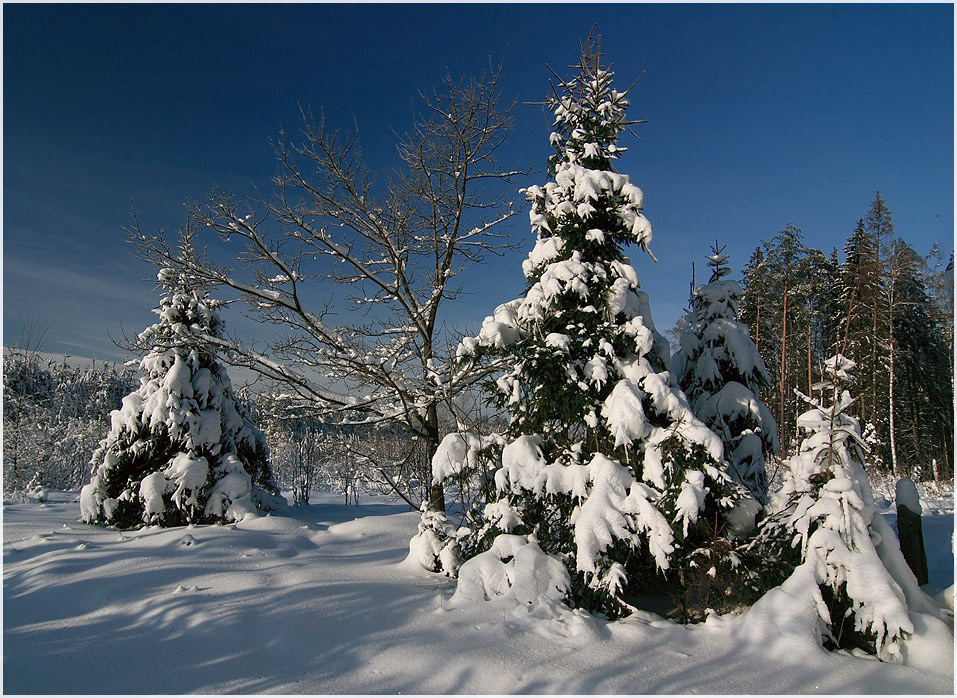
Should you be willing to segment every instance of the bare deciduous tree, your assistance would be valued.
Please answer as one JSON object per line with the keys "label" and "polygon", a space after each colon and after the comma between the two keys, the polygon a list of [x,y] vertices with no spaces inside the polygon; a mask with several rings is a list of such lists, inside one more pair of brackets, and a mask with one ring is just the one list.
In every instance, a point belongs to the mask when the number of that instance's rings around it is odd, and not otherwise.
{"label": "bare deciduous tree", "polygon": [[[209,284],[233,289],[248,305],[251,315],[280,329],[263,351],[246,342],[209,339],[235,363],[247,366],[278,385],[290,398],[292,408],[322,415],[337,411],[363,415],[363,420],[400,423],[432,453],[439,441],[439,404],[451,405],[458,391],[478,376],[457,371],[449,354],[450,341],[441,346],[440,307],[462,293],[459,275],[467,266],[509,246],[501,233],[502,224],[516,213],[505,185],[522,172],[504,169],[495,159],[510,129],[512,105],[502,106],[497,88],[501,69],[481,78],[458,82],[446,77],[440,90],[422,94],[422,107],[410,132],[397,140],[398,165],[381,186],[360,158],[358,135],[345,135],[303,109],[301,142],[292,143],[283,132],[274,144],[279,166],[272,195],[237,198],[221,190],[214,191],[206,204],[193,204],[181,236],[199,247],[204,229],[216,232],[224,242],[242,245],[235,269],[195,256],[183,259],[161,234],[147,235],[136,224],[129,232],[141,256],[159,267],[188,266],[191,274]],[[431,488],[430,507],[443,511],[445,498],[440,487]]]}

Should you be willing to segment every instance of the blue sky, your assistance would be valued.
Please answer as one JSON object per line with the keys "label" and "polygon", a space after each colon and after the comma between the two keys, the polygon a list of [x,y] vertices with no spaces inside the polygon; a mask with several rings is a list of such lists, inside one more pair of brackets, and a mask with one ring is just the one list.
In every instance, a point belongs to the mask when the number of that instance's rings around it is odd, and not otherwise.
{"label": "blue sky", "polygon": [[[124,234],[132,200],[144,228],[173,230],[185,220],[184,202],[204,198],[215,182],[240,193],[266,184],[275,167],[268,139],[297,125],[298,102],[324,111],[327,121],[348,130],[358,121],[364,155],[373,168],[389,167],[393,159],[393,134],[408,127],[416,92],[451,75],[474,75],[504,55],[503,95],[517,98],[516,125],[502,159],[535,164],[539,172],[517,186],[543,182],[549,129],[539,107],[521,104],[541,100],[547,90],[547,64],[563,75],[578,56],[578,43],[596,22],[622,89],[643,71],[629,116],[649,120],[618,164],[644,191],[658,265],[636,251],[631,254],[660,330],[671,328],[686,301],[692,260],[701,268],[708,245],[716,238],[727,244],[736,273],[757,244],[792,222],[804,230],[807,243],[828,251],[841,246],[880,188],[893,213],[897,232],[923,254],[935,243],[954,249],[954,10],[952,4],[924,5],[185,5],[5,5],[3,11],[3,342],[16,343],[24,313],[49,326],[45,350],[114,359],[125,358],[109,338],[138,332],[153,320],[154,270],[134,259]],[[521,260],[534,243],[523,215],[511,227],[523,251],[491,262],[465,284],[473,293],[449,313],[458,326],[475,329],[494,306],[523,292]],[[229,314],[226,321],[243,336],[258,329]]]}

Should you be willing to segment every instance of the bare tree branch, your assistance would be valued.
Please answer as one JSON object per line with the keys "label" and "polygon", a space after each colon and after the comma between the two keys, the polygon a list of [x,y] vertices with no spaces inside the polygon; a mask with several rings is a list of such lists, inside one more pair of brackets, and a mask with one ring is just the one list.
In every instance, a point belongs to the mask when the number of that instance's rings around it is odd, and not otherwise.
{"label": "bare tree branch", "polygon": [[[145,235],[136,221],[128,233],[140,256],[158,267],[181,269],[207,285],[229,289],[245,303],[249,316],[282,329],[263,351],[236,340],[205,339],[223,353],[226,362],[248,367],[287,391],[295,404],[321,415],[345,411],[366,421],[397,422],[428,445],[430,454],[439,442],[438,405],[452,404],[457,393],[483,379],[490,371],[455,366],[453,354],[436,343],[439,312],[444,300],[455,300],[463,290],[456,278],[469,266],[510,247],[502,226],[517,213],[505,185],[527,170],[500,167],[495,157],[507,139],[514,103],[502,105],[498,89],[501,67],[483,78],[457,81],[447,76],[439,89],[422,94],[422,109],[409,132],[397,140],[398,165],[381,186],[362,162],[358,136],[329,128],[321,112],[317,120],[310,110],[301,108],[301,141],[291,142],[282,131],[273,143],[278,165],[271,194],[240,198],[216,188],[205,202],[189,206],[190,218],[179,234],[181,242],[197,250],[200,237],[210,232],[235,249],[235,269],[172,250],[161,233]],[[432,496],[434,508],[444,508],[440,490]],[[332,317],[347,302],[348,317]]]}

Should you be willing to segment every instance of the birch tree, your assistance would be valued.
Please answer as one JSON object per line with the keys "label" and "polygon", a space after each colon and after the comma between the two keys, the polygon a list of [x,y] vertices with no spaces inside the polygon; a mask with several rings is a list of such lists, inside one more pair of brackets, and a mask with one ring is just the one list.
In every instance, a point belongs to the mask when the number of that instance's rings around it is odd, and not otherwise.
{"label": "birch tree", "polygon": [[[230,353],[233,362],[249,367],[276,384],[287,395],[290,408],[318,415],[358,415],[361,422],[395,422],[408,431],[410,450],[423,442],[430,455],[439,442],[440,404],[451,405],[455,394],[477,375],[453,370],[442,342],[440,310],[462,292],[461,271],[508,246],[502,235],[503,224],[516,213],[504,184],[523,172],[505,169],[495,160],[510,130],[512,105],[503,105],[498,89],[500,69],[478,79],[456,81],[448,76],[437,90],[423,94],[411,131],[397,139],[397,165],[381,184],[362,160],[357,133],[345,134],[303,109],[300,138],[294,139],[282,131],[274,144],[278,165],[272,194],[238,198],[217,188],[205,204],[193,204],[181,236],[202,244],[203,235],[213,232],[236,253],[236,266],[223,266],[197,256],[187,262],[190,273],[210,284],[232,289],[248,306],[251,316],[277,327],[277,335],[261,350],[241,341],[207,339]],[[160,267],[180,264],[161,235],[144,235],[137,224],[131,232],[141,255]],[[431,508],[444,510],[443,488],[433,485],[428,496]]]}

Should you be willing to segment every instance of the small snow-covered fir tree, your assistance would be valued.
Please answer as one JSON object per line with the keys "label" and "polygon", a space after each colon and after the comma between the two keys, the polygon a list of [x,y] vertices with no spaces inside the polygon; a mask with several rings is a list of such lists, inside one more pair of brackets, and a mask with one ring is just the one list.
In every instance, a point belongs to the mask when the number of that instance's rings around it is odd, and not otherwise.
{"label": "small snow-covered fir tree", "polygon": [[[157,310],[160,320],[139,335],[138,346],[151,348],[139,364],[143,375],[139,389],[123,398],[121,409],[111,412],[112,429],[92,457],[93,478],[81,491],[81,515],[85,522],[113,525],[123,528],[154,524],[165,526],[238,520],[258,508],[271,510],[282,503],[272,479],[265,436],[250,422],[234,396],[227,373],[204,343],[204,338],[221,338],[224,326],[216,310],[222,305],[184,274],[165,269],[157,275],[165,291]],[[184,248],[180,254],[192,254],[192,250]]]}
{"label": "small snow-covered fir tree", "polygon": [[760,535],[751,546],[771,573],[755,572],[766,581],[802,580],[812,585],[809,591],[817,603],[821,638],[830,646],[841,648],[857,647],[888,661],[901,661],[900,641],[914,629],[907,610],[910,600],[923,612],[921,593],[902,558],[894,533],[876,510],[864,463],[866,448],[858,420],[847,413],[854,400],[842,386],[851,381],[855,363],[839,354],[825,362],[825,379],[814,387],[819,397],[801,396],[811,408],[799,417],[799,425],[807,434],[796,454],[790,459],[783,487],[772,496]]}
{"label": "small snow-covered fir tree", "polygon": [[728,474],[762,503],[766,501],[768,482],[764,455],[776,453],[779,448],[776,423],[767,407],[759,398],[759,390],[769,387],[770,381],[764,362],[751,339],[747,327],[737,321],[739,305],[743,292],[737,282],[726,278],[731,272],[724,250],[716,242],[707,261],[712,273],[709,283],[694,289],[688,327],[680,338],[681,348],[673,358],[672,369],[695,414],[721,438],[728,466]]}
{"label": "small snow-covered fir tree", "polygon": [[[555,115],[548,183],[524,191],[531,203],[530,221],[538,240],[522,267],[529,284],[525,296],[498,307],[476,337],[464,339],[459,351],[461,361],[494,361],[503,370],[492,389],[493,401],[511,417],[499,449],[501,466],[494,475],[496,497],[487,502],[472,533],[455,541],[467,559],[459,570],[461,592],[470,598],[515,593],[520,580],[537,576],[522,566],[530,565],[551,579],[549,595],[559,590],[572,604],[615,616],[627,610],[626,595],[667,585],[673,591],[692,588],[701,600],[717,572],[727,516],[743,493],[721,469],[722,441],[696,417],[668,371],[670,354],[667,342],[654,328],[648,300],[622,247],[631,244],[650,253],[653,226],[643,214],[643,192],[612,165],[626,149],[617,145],[619,135],[633,122],[626,121],[627,93],[612,88],[613,72],[601,66],[600,53],[591,42],[584,49],[577,76],[559,84],[547,102]],[[433,462],[437,479],[461,468]]]}

